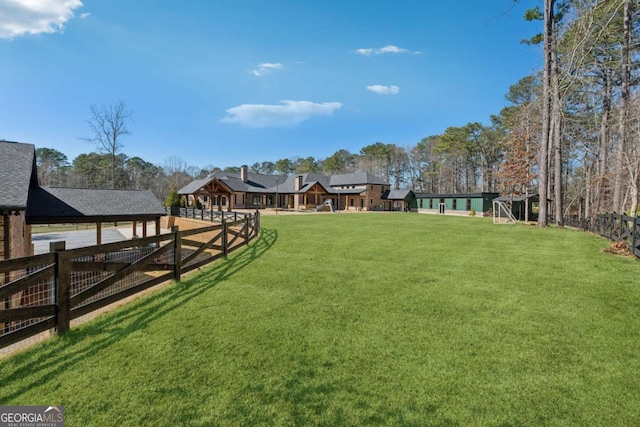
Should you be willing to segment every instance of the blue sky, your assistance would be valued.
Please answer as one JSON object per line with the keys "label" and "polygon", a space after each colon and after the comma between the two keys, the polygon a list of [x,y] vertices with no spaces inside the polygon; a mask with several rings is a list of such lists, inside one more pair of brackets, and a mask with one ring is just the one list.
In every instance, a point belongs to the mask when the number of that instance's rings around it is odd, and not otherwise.
{"label": "blue sky", "polygon": [[123,100],[134,115],[122,152],[160,165],[171,156],[178,156],[193,166],[236,166],[299,156],[322,159],[343,148],[355,153],[365,146],[379,141],[410,147],[426,136],[442,133],[447,127],[478,121],[485,124],[507,104],[503,97],[510,85],[540,68],[542,57],[539,48],[522,45],[519,41],[540,31],[540,24],[523,21],[524,10],[539,4],[540,0],[460,0],[453,2],[419,0],[238,0],[228,1],[106,0],[0,0],[0,139],[26,142],[63,151],[71,160],[79,154],[95,151],[95,147],[79,138],[90,136],[87,122],[90,104],[107,105]]}

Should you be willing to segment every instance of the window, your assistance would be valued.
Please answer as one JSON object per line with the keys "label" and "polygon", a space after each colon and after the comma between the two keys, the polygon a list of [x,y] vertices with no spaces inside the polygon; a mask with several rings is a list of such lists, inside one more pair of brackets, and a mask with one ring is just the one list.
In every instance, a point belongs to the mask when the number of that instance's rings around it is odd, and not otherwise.
{"label": "window", "polygon": [[373,205],[374,202],[372,197],[370,200],[370,205]]}
{"label": "window", "polygon": [[260,199],[259,195],[253,195],[252,198],[252,204],[255,205],[259,205],[260,203]]}
{"label": "window", "polygon": [[353,208],[354,204],[354,200],[352,197],[350,200],[350,206],[352,206]]}
{"label": "window", "polygon": [[472,206],[471,201],[471,199],[466,199],[466,209],[467,211],[471,211]]}
{"label": "window", "polygon": [[226,196],[222,196],[222,203],[220,204],[224,205],[227,205],[227,198]]}
{"label": "window", "polygon": [[371,190],[374,190],[374,186],[372,184],[370,187]]}
{"label": "window", "polygon": [[433,209],[433,199],[429,199],[429,209]]}
{"label": "window", "polygon": [[455,199],[452,199],[452,209],[455,210],[457,209],[457,199],[453,198]]}

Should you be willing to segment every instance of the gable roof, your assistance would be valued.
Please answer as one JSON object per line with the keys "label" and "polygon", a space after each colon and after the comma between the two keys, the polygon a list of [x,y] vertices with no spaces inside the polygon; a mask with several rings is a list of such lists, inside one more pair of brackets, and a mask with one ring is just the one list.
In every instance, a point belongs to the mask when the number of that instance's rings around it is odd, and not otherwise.
{"label": "gable roof", "polygon": [[330,183],[331,186],[348,185],[378,184],[382,185],[386,185],[390,184],[378,177],[367,172],[356,172],[358,173],[340,174],[331,176]]}
{"label": "gable roof", "polygon": [[31,191],[26,215],[27,223],[50,223],[57,220],[62,220],[69,222],[121,221],[128,220],[154,219],[167,213],[165,209],[150,190],[114,190],[67,188],[57,188],[37,187]]}
{"label": "gable roof", "polygon": [[0,210],[26,210],[27,206],[30,187],[37,186],[37,177],[35,163],[35,146],[31,144],[4,141],[0,141]]}
{"label": "gable roof", "polygon": [[411,199],[415,198],[414,193],[410,190],[389,190],[384,193],[382,197],[383,199],[392,200],[404,200]]}
{"label": "gable roof", "polygon": [[[210,174],[207,178],[193,181],[179,190],[178,194],[194,194],[199,189],[216,179],[223,183],[234,192],[265,193],[304,193],[316,183],[320,185],[329,193],[361,193],[363,189],[344,189],[340,190],[332,187],[345,185],[381,184],[389,185],[381,179],[371,174],[365,172],[328,176],[321,173],[315,173],[311,172],[286,176],[282,175],[273,175],[259,174],[248,172],[246,182],[241,181],[240,172],[232,172],[218,171]],[[298,191],[295,190],[295,181],[302,175],[302,185]]]}

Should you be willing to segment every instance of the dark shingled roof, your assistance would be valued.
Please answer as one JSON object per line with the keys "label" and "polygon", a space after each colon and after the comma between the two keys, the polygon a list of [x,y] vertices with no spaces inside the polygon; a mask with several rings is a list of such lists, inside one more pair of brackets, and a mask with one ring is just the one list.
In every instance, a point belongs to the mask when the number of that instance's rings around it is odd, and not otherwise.
{"label": "dark shingled roof", "polygon": [[416,197],[420,199],[427,198],[482,198],[486,197],[492,199],[499,196],[499,193],[487,192],[479,192],[477,193],[415,193]]}
{"label": "dark shingled roof", "polygon": [[165,209],[150,190],[112,190],[69,188],[53,188],[39,187],[31,190],[26,217],[28,223],[45,223],[57,220],[63,220],[69,222],[84,222],[149,219],[167,214]]}
{"label": "dark shingled roof", "polygon": [[35,164],[35,149],[34,145],[14,142],[0,141],[0,210],[26,210],[28,201],[29,189],[32,186],[37,186],[37,178]]}
{"label": "dark shingled roof", "polygon": [[382,197],[383,199],[392,200],[406,200],[409,196],[409,195],[413,196],[413,192],[410,190],[392,190],[385,192],[385,193]]}
{"label": "dark shingled roof", "polygon": [[366,172],[327,176],[321,173],[310,173],[296,174],[287,176],[247,173],[247,183],[241,180],[239,172],[231,172],[219,171],[209,175],[207,178],[193,181],[178,191],[179,194],[193,194],[212,180],[216,179],[223,183],[235,192],[260,193],[295,193],[295,182],[298,176],[303,176],[303,185],[298,192],[303,193],[316,183],[322,186],[328,193],[339,194],[359,194],[366,189],[339,189],[331,187],[338,186],[372,184],[388,184],[381,179]]}
{"label": "dark shingled roof", "polygon": [[367,172],[357,172],[359,173],[340,174],[331,176],[330,181],[330,186],[349,185],[375,184],[388,185],[388,183],[378,177]]}

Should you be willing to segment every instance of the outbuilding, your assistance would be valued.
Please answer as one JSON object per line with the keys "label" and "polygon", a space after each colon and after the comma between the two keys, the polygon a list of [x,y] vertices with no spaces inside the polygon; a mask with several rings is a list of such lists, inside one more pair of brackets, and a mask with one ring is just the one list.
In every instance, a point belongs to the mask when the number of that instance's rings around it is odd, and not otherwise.
{"label": "outbuilding", "polygon": [[487,192],[482,192],[478,193],[415,193],[418,213],[427,213],[457,215],[469,215],[474,214],[480,216],[490,216],[492,209],[492,200],[499,196],[499,193]]}

